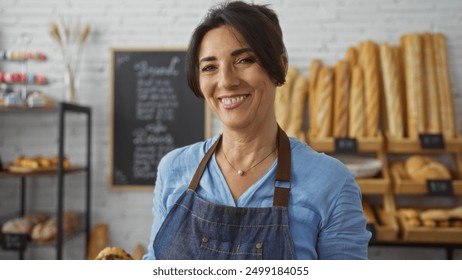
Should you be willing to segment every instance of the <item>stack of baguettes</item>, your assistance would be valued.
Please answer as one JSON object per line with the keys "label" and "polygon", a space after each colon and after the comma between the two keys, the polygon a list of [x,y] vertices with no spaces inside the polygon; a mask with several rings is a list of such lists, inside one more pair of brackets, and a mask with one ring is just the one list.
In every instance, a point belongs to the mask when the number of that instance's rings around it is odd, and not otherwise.
{"label": "stack of baguettes", "polygon": [[[392,139],[416,139],[420,133],[442,133],[446,139],[457,137],[448,63],[448,54],[445,36],[440,33],[413,33],[402,35],[400,44],[396,46],[385,43],[378,44],[370,40],[364,41],[353,47],[349,47],[344,58],[337,61],[333,67],[326,66],[320,59],[313,59],[310,63],[307,77],[302,76],[294,66],[289,67],[285,84],[277,88],[275,104],[276,117],[279,124],[290,136],[296,137],[303,141],[307,139],[340,138],[344,137],[355,138],[375,138],[379,136],[381,128],[385,130]],[[305,139],[304,127],[308,127],[308,132]]]}
{"label": "stack of baguettes", "polygon": [[281,128],[286,131],[289,136],[296,137],[302,141],[306,141],[305,136],[303,132],[303,128],[305,116],[305,108],[307,104],[308,96],[308,80],[302,75],[299,72],[295,67],[289,66],[284,85],[277,88],[275,100],[275,112],[277,121]]}
{"label": "stack of baguettes", "polygon": [[332,137],[339,138],[349,137],[354,138],[374,138],[379,136],[379,121],[381,88],[380,65],[377,45],[371,41],[363,41],[356,47],[350,47],[347,51],[345,58],[337,61],[335,66],[331,68],[316,59],[311,62],[309,77],[309,139],[319,139]]}
{"label": "stack of baguettes", "polygon": [[[405,93],[403,102],[406,104],[405,109],[406,114],[405,119],[407,123],[404,136],[411,139],[417,138],[419,134],[426,133],[442,133],[446,139],[456,138],[457,136],[451,86],[448,63],[448,53],[445,36],[441,33],[411,33],[402,35],[400,47],[402,52],[402,59],[404,67],[404,89],[400,90]],[[390,108],[387,102],[388,126],[391,137],[400,138],[402,135],[391,133],[390,120],[394,117],[390,115]],[[391,93],[386,90],[385,97],[391,97]],[[384,70],[384,81],[388,74]],[[386,46],[384,46],[384,52],[386,52]],[[399,65],[399,61],[395,64]]]}

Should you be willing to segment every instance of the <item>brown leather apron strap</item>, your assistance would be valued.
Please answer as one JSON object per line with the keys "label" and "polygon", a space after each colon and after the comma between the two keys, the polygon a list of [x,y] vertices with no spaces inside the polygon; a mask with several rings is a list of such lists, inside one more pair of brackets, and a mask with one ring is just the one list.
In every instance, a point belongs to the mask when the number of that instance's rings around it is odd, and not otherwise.
{"label": "brown leather apron strap", "polygon": [[[289,140],[285,132],[278,126],[278,163],[274,191],[273,206],[280,206],[287,207],[288,205],[290,187],[291,153]],[[222,140],[222,135],[218,139],[210,148],[206,153],[200,163],[189,185],[189,189],[194,191],[198,186],[202,175],[205,170],[208,163],[213,154],[219,146]],[[276,184],[282,184],[285,186],[279,186]]]}
{"label": "brown leather apron strap", "polygon": [[[278,206],[287,207],[289,199],[289,193],[291,185],[290,181],[291,161],[291,152],[289,139],[285,132],[278,126],[278,163],[276,176],[275,181],[273,201],[273,206]],[[276,185],[281,183],[281,186]]]}
{"label": "brown leather apron strap", "polygon": [[214,152],[215,152],[217,148],[221,142],[222,138],[221,134],[218,139],[210,148],[206,153],[200,163],[190,183],[189,188],[190,189],[194,191],[197,187],[204,171],[205,171],[207,165]]}

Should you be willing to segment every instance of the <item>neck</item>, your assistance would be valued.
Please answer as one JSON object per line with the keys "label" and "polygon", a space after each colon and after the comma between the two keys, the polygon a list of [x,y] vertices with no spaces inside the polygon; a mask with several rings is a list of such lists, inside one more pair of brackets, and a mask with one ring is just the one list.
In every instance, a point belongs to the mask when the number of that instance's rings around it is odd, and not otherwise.
{"label": "neck", "polygon": [[266,122],[260,129],[244,129],[240,130],[232,129],[223,129],[223,136],[221,148],[225,153],[230,162],[237,168],[241,169],[245,169],[257,162],[272,151],[273,151],[276,146],[277,132],[278,127],[276,121],[272,122]]}

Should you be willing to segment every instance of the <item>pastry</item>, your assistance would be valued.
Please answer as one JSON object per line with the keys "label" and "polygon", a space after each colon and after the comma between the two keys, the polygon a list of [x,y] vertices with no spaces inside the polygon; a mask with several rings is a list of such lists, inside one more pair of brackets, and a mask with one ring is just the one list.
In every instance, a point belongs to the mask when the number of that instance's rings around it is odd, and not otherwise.
{"label": "pastry", "polygon": [[451,175],[446,166],[434,159],[426,156],[416,155],[408,158],[405,162],[405,167],[408,174],[411,179],[418,182],[424,183],[428,180],[433,179],[442,179],[451,180]]}
{"label": "pastry", "polygon": [[99,252],[95,259],[96,260],[133,260],[133,257],[129,254],[123,249],[119,247],[107,247],[105,248]]}

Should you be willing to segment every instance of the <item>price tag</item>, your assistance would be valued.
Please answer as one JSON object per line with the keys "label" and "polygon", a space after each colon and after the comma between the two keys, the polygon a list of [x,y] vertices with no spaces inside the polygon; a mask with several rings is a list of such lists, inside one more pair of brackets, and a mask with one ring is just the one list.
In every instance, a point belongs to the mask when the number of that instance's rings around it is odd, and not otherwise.
{"label": "price tag", "polygon": [[445,145],[444,138],[442,134],[419,134],[419,138],[421,147],[423,149],[444,149]]}
{"label": "price tag", "polygon": [[454,196],[453,188],[451,180],[427,180],[426,185],[427,183],[427,190],[429,195],[440,196]]}
{"label": "price tag", "polygon": [[335,138],[335,152],[338,153],[357,153],[358,151],[358,147],[356,138]]}
{"label": "price tag", "polygon": [[2,248],[5,250],[24,250],[26,247],[28,240],[29,235],[23,234],[4,234],[2,240]]}

